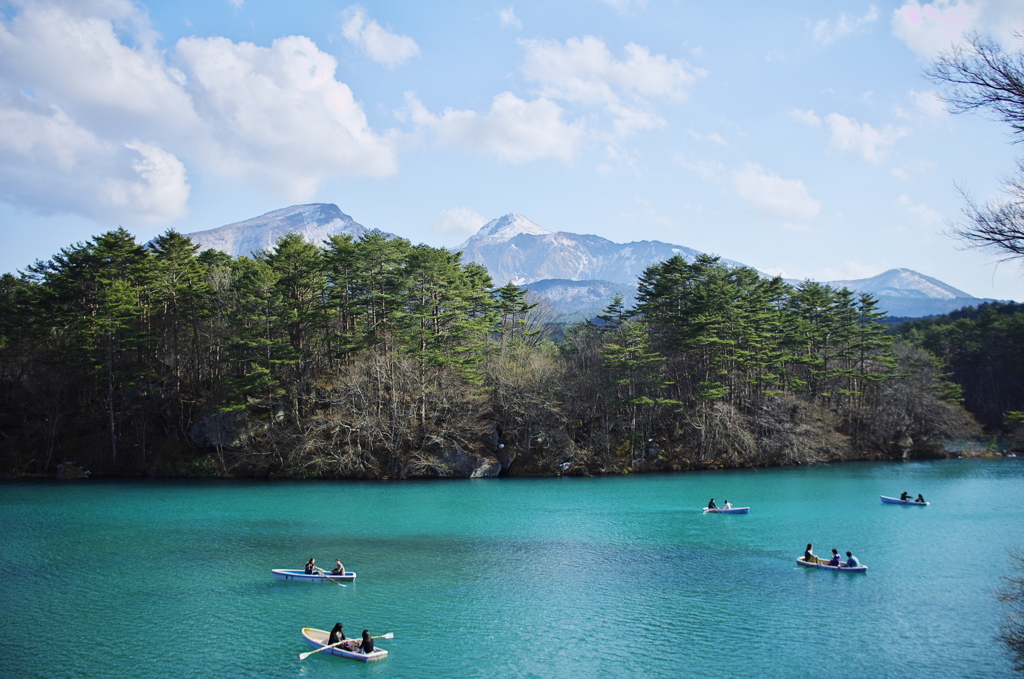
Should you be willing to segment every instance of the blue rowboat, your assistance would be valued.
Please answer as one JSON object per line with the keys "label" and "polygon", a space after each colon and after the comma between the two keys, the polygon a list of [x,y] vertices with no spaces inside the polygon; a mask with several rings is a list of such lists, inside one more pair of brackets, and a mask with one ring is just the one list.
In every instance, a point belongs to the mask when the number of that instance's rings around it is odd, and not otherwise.
{"label": "blue rowboat", "polygon": [[850,567],[844,566],[832,566],[827,563],[813,563],[805,561],[802,557],[797,559],[797,563],[802,566],[810,568],[814,568],[826,570],[847,572],[854,573],[862,573],[867,571],[867,566]]}
{"label": "blue rowboat", "polygon": [[[353,651],[337,646],[323,649],[320,654],[328,654],[365,662],[371,662],[381,660],[387,657],[388,651],[375,646],[374,650],[368,654],[361,651]],[[307,644],[315,649],[320,649],[326,646],[330,635],[327,631],[311,628],[302,628],[302,634]]]}
{"label": "blue rowboat", "polygon": [[930,504],[927,502],[919,502],[884,496],[881,496],[882,503],[891,504],[900,504],[907,505],[926,506]]}
{"label": "blue rowboat", "polygon": [[711,513],[734,514],[745,514],[749,513],[749,507],[742,507],[740,508],[733,508],[729,509],[719,508],[714,509],[708,508],[704,508],[704,513]]}
{"label": "blue rowboat", "polygon": [[309,575],[305,573],[303,569],[272,569],[273,579],[279,581],[302,582],[325,582],[354,581],[356,578],[356,572],[348,572],[341,574],[320,573]]}

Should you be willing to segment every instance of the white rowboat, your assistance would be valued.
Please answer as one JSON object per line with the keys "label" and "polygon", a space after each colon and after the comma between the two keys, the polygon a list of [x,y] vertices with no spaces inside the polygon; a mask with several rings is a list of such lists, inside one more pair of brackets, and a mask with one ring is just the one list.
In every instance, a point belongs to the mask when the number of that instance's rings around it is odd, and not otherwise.
{"label": "white rowboat", "polygon": [[[350,651],[338,646],[324,649],[320,654],[329,654],[352,659],[364,662],[371,662],[381,660],[387,657],[389,651],[376,647],[372,652],[368,654],[361,651]],[[315,649],[319,649],[325,647],[330,636],[329,632],[322,630],[311,628],[302,628],[302,634],[308,644]]]}
{"label": "white rowboat", "polygon": [[354,581],[356,578],[356,572],[347,572],[343,574],[317,573],[310,575],[306,574],[303,569],[272,569],[273,579],[279,581],[302,582],[327,582]]}

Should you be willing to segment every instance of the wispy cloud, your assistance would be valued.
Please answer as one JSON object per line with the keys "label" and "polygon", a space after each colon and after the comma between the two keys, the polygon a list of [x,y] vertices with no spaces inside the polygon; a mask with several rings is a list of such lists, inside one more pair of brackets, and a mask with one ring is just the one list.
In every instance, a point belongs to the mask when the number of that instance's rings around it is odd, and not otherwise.
{"label": "wispy cloud", "polygon": [[865,123],[859,123],[853,119],[834,112],[824,118],[831,132],[829,143],[832,148],[842,152],[852,152],[873,163],[880,162],[899,139],[909,134],[909,130],[888,125],[879,129]]}
{"label": "wispy cloud", "polygon": [[784,179],[777,174],[766,170],[756,163],[749,162],[732,172],[732,185],[734,193],[744,200],[759,213],[767,217],[787,222],[808,220],[818,216],[822,204],[812,198],[803,182],[796,179]]}
{"label": "wispy cloud", "polygon": [[394,68],[414,57],[420,56],[420,50],[417,44],[411,37],[395,33],[383,27],[374,20],[369,18],[365,9],[359,5],[352,5],[342,12],[343,23],[342,33],[352,44],[366,53],[372,60],[389,68]]}
{"label": "wispy cloud", "polygon": [[814,110],[808,110],[806,111],[794,108],[788,112],[789,117],[801,123],[810,127],[817,127],[821,126],[822,122],[821,118],[815,114]]}
{"label": "wispy cloud", "polygon": [[441,211],[431,224],[431,230],[439,235],[448,236],[467,237],[477,232],[488,220],[487,218],[468,207],[455,207]]}
{"label": "wispy cloud", "polygon": [[502,28],[509,27],[522,28],[522,23],[515,13],[512,6],[499,10],[499,19]]}
{"label": "wispy cloud", "polygon": [[829,44],[840,38],[862,31],[877,20],[880,15],[879,10],[872,4],[865,15],[861,17],[852,16],[842,11],[835,20],[829,19],[821,20],[814,24],[813,29],[814,40],[822,44]]}

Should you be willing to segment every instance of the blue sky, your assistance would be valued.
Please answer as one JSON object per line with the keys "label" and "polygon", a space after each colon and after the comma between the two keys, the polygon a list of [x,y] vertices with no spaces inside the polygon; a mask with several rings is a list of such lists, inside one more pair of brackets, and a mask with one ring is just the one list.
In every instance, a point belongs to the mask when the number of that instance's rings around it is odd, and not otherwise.
{"label": "blue sky", "polygon": [[516,210],[546,229],[596,234],[620,242],[653,238],[712,252],[788,278],[853,279],[904,266],[935,277],[978,297],[1024,300],[1022,269],[946,237],[947,222],[960,217],[959,185],[983,201],[997,198],[1019,152],[1005,126],[979,115],[949,115],[923,69],[966,30],[985,32],[1015,49],[1012,27],[1024,25],[1024,0],[724,3],[648,0],[569,0],[561,2],[363,2],[216,0],[135,3],[122,0],[0,1],[0,271],[12,271],[120,224],[145,240],[171,227],[184,233],[211,228],[296,203],[333,202],[363,225],[435,245],[455,246],[490,219]]}

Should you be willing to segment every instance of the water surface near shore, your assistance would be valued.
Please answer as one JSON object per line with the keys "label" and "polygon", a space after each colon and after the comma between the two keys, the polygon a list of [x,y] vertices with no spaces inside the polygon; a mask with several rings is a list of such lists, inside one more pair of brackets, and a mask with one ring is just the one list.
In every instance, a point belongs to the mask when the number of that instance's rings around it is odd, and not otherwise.
{"label": "water surface near shore", "polygon": [[[1012,677],[1012,665],[995,638],[1003,614],[993,595],[1008,567],[1007,548],[1024,546],[1024,459],[848,464],[844,465],[619,477],[408,482],[292,481],[101,481],[0,484],[0,596],[8,629],[0,637],[0,676],[9,677],[589,677],[768,677],[830,672],[875,677]],[[394,632],[389,659],[368,665],[318,654],[300,662],[302,626],[328,629],[340,619],[348,634]],[[360,577],[347,587],[272,582],[270,568],[298,568],[312,555],[324,566],[339,558]],[[870,570],[862,575],[802,569],[794,563],[809,540],[820,554],[851,549]],[[903,492],[924,493],[930,508],[883,505],[878,496]],[[753,508],[746,516],[701,514],[709,498]]]}

